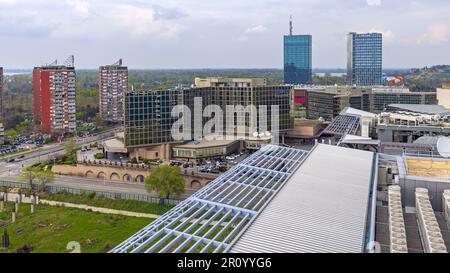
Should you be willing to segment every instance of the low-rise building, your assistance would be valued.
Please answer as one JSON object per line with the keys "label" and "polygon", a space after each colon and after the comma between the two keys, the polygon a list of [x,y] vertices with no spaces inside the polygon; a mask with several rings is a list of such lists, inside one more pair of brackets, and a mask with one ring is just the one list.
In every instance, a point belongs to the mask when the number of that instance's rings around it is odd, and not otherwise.
{"label": "low-rise building", "polygon": [[301,88],[295,87],[293,90],[293,99],[292,103],[293,113],[294,118],[305,119],[307,116],[307,91],[305,88]]}
{"label": "low-rise building", "polygon": [[366,87],[338,86],[330,86],[328,87],[312,87],[307,89],[307,115],[309,119],[317,119],[321,118],[327,121],[331,121],[339,115],[345,108],[349,107],[373,113],[378,114],[384,111],[389,104],[418,104],[429,105],[436,104],[436,93],[430,92],[411,92],[408,88]]}
{"label": "low-rise building", "polygon": [[195,87],[199,88],[212,87],[231,87],[242,88],[256,86],[267,86],[267,79],[263,78],[236,78],[214,77],[208,77],[204,78],[196,77],[195,80]]}
{"label": "low-rise building", "polygon": [[315,139],[319,138],[321,133],[323,129],[323,123],[318,120],[304,120],[296,119],[294,122],[294,128],[287,133],[284,139],[284,144],[295,145],[301,144],[312,145],[315,143]]}
{"label": "low-rise building", "polygon": [[108,160],[115,161],[122,160],[126,161],[129,159],[129,155],[128,151],[125,146],[123,140],[123,133],[121,133],[116,135],[116,138],[110,139],[103,141],[103,146],[105,157]]}
{"label": "low-rise building", "polygon": [[242,149],[242,145],[240,140],[225,140],[227,139],[219,140],[207,140],[205,139],[200,141],[192,141],[185,144],[180,145],[172,147],[172,152],[173,158],[178,159],[197,162],[203,159],[219,157],[224,157],[231,154],[240,152]]}
{"label": "low-rise building", "polygon": [[387,107],[390,111],[384,112],[379,115],[377,127],[378,137],[382,142],[412,143],[419,138],[425,136],[449,136],[450,132],[450,109],[436,105],[406,105],[394,104]]}

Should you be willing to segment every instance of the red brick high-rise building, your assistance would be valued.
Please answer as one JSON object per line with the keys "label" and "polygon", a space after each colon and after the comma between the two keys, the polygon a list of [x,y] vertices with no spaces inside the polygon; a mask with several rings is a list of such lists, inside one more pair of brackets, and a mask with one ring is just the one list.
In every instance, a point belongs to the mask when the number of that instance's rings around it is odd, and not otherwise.
{"label": "red brick high-rise building", "polygon": [[76,75],[73,60],[73,55],[62,65],[58,65],[56,61],[52,64],[40,67],[35,67],[33,71],[34,114],[35,124],[40,125],[42,134],[51,134],[55,132],[74,132],[76,129]]}

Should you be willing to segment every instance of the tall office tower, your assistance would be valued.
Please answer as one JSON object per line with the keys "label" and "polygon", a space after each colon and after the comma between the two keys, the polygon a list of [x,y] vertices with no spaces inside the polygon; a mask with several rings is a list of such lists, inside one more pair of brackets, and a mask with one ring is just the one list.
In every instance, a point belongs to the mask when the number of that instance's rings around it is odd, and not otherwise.
{"label": "tall office tower", "polygon": [[293,35],[292,18],[291,17],[290,26],[290,31],[289,35],[284,35],[284,84],[293,84],[297,85],[306,84],[312,84],[312,35]]}
{"label": "tall office tower", "polygon": [[360,86],[373,86],[382,84],[382,33],[367,33],[365,34],[349,33],[348,38],[348,45],[347,52],[348,56],[347,73],[349,84]]}
{"label": "tall office tower", "polygon": [[4,101],[3,84],[3,69],[4,68],[0,67],[0,120],[3,120],[4,116]]}
{"label": "tall office tower", "polygon": [[76,131],[76,74],[74,66],[74,57],[70,56],[63,65],[59,65],[56,61],[51,64],[40,67],[35,67],[33,71],[34,114],[35,123],[41,126],[41,133],[46,134],[72,132]]}
{"label": "tall office tower", "polygon": [[119,61],[112,65],[101,66],[99,69],[99,107],[100,115],[105,119],[112,122],[123,123],[123,103],[124,95],[128,90],[128,68],[122,65],[122,58]]}

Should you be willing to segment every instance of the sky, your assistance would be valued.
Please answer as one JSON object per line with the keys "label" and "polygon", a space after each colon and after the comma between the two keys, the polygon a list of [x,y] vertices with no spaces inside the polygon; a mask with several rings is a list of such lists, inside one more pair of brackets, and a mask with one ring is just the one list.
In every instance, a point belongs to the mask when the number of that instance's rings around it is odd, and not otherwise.
{"label": "sky", "polygon": [[126,0],[0,0],[0,66],[8,68],[29,68],[51,62],[57,58],[61,63],[71,54],[75,55],[76,68],[95,68],[101,65],[114,63],[120,57],[129,68],[169,69],[208,68],[283,68],[283,36],[289,32],[289,15],[293,16],[295,34],[311,34],[313,38],[313,68],[346,68],[346,33],[351,32],[383,32],[384,68],[404,68],[429,66],[437,64],[450,64],[450,0]]}

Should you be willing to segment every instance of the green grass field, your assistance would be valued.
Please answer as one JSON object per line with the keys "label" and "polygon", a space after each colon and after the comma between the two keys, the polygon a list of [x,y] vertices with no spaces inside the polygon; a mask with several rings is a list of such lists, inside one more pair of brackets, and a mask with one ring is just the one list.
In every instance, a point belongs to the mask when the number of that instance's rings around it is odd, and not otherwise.
{"label": "green grass field", "polygon": [[[107,252],[111,249],[136,232],[150,223],[150,219],[120,216],[103,214],[82,210],[76,209],[53,207],[41,205],[35,208],[35,214],[30,214],[30,205],[22,204],[20,207],[16,223],[9,225],[7,229],[10,236],[11,246],[7,249],[0,249],[0,252],[16,252],[17,249],[27,244],[33,247],[32,253],[58,253],[71,252],[65,248],[68,243],[74,241],[80,243],[82,253],[98,253]],[[6,207],[7,212],[0,213],[0,223],[10,219],[13,207],[13,203],[8,203]],[[0,235],[3,235],[3,229],[0,229]]]}
{"label": "green grass field", "polygon": [[42,197],[44,199],[61,202],[65,202],[69,203],[89,205],[90,206],[106,208],[120,210],[143,213],[162,215],[175,206],[169,205],[161,205],[147,202],[131,200],[116,200],[105,198],[101,196],[89,194],[78,195],[62,192],[59,193],[50,193]]}

